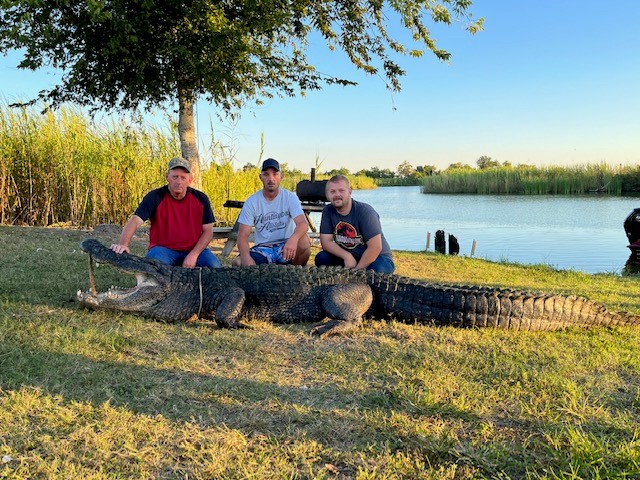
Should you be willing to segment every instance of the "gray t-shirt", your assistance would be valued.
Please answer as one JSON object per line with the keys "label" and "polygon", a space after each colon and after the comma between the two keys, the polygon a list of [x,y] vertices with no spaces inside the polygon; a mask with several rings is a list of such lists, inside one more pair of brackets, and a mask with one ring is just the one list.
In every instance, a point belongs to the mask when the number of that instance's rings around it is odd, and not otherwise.
{"label": "gray t-shirt", "polygon": [[382,242],[382,250],[380,255],[392,257],[392,252],[383,234],[378,213],[369,205],[352,199],[352,208],[348,215],[342,217],[331,204],[326,205],[323,210],[320,227],[320,234],[333,234],[334,241],[341,247],[350,252],[358,259],[363,255],[367,247],[366,242],[380,233]]}
{"label": "gray t-shirt", "polygon": [[261,190],[250,196],[245,202],[241,210],[238,220],[241,224],[255,227],[254,238],[254,245],[273,244],[288,240],[291,236],[295,228],[294,217],[304,214],[299,199],[296,194],[280,187],[278,195],[271,201],[267,201]]}

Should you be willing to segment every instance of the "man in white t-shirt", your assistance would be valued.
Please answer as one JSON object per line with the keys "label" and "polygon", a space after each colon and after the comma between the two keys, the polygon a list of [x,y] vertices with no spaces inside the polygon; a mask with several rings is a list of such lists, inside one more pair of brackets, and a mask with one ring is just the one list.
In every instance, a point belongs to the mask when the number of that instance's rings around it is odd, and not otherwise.
{"label": "man in white t-shirt", "polygon": [[[308,224],[299,199],[296,194],[280,187],[283,175],[278,161],[269,157],[263,162],[260,175],[264,187],[249,197],[242,207],[238,220],[239,226],[237,244],[239,255],[232,261],[235,266],[246,266],[267,263],[306,265],[310,255],[310,240],[308,234]],[[254,230],[254,246],[250,248],[249,239],[252,227]]]}

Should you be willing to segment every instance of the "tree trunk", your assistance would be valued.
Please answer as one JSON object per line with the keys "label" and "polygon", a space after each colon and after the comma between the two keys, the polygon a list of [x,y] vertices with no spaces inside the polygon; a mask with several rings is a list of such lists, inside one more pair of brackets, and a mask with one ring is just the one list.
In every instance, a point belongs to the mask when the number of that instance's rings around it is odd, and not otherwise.
{"label": "tree trunk", "polygon": [[196,188],[201,188],[200,165],[196,136],[194,116],[194,99],[192,93],[178,86],[179,114],[178,126],[182,157],[190,161],[192,166],[193,186]]}

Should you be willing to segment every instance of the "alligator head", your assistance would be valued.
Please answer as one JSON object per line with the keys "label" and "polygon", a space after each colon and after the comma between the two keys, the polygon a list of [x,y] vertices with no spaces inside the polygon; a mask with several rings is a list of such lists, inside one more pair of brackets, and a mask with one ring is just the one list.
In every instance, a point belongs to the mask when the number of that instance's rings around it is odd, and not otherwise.
{"label": "alligator head", "polygon": [[[106,247],[96,240],[92,239],[86,239],[81,242],[80,246],[83,251],[89,254],[89,274],[91,286],[91,290],[86,292],[77,291],[77,299],[81,305],[93,309],[109,309],[135,312],[144,315],[157,314],[157,306],[163,302],[171,295],[175,294],[171,281],[173,268],[154,260],[142,258],[135,255],[125,253],[119,254]],[[113,287],[103,293],[97,293],[93,272],[93,261],[103,264],[109,264],[121,271],[135,276],[137,280],[137,286],[128,289]]]}

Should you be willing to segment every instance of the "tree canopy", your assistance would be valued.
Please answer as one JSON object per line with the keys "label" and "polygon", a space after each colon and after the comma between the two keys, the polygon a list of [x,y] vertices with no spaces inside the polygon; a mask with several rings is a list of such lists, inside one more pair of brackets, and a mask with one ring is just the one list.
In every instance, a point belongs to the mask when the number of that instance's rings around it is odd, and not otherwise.
{"label": "tree canopy", "polygon": [[479,169],[486,169],[498,167],[501,166],[499,162],[486,155],[482,155],[484,156],[479,157],[476,163]]}
{"label": "tree canopy", "polygon": [[400,177],[411,177],[415,172],[415,168],[407,161],[403,161],[397,168],[397,172]]}
{"label": "tree canopy", "polygon": [[[250,2],[237,0],[167,0],[160,2],[147,0],[0,0],[0,53],[16,49],[24,53],[19,68],[36,70],[44,66],[60,69],[63,75],[58,85],[40,93],[36,100],[55,107],[67,101],[94,109],[121,110],[178,105],[180,136],[183,156],[198,163],[192,105],[201,96],[229,115],[248,101],[280,95],[294,95],[335,83],[346,85],[355,84],[350,79],[323,74],[306,59],[311,33],[319,33],[330,48],[344,51],[355,67],[369,74],[382,74],[391,90],[399,90],[403,71],[397,60],[403,55],[419,56],[430,51],[440,60],[449,60],[450,53],[438,47],[428,27],[436,23],[451,24],[454,20],[463,22],[469,33],[482,29],[482,19],[475,20],[470,11],[472,0],[342,0],[332,1],[300,0],[267,0]],[[412,45],[405,45],[390,35],[397,24],[411,33]]]}

